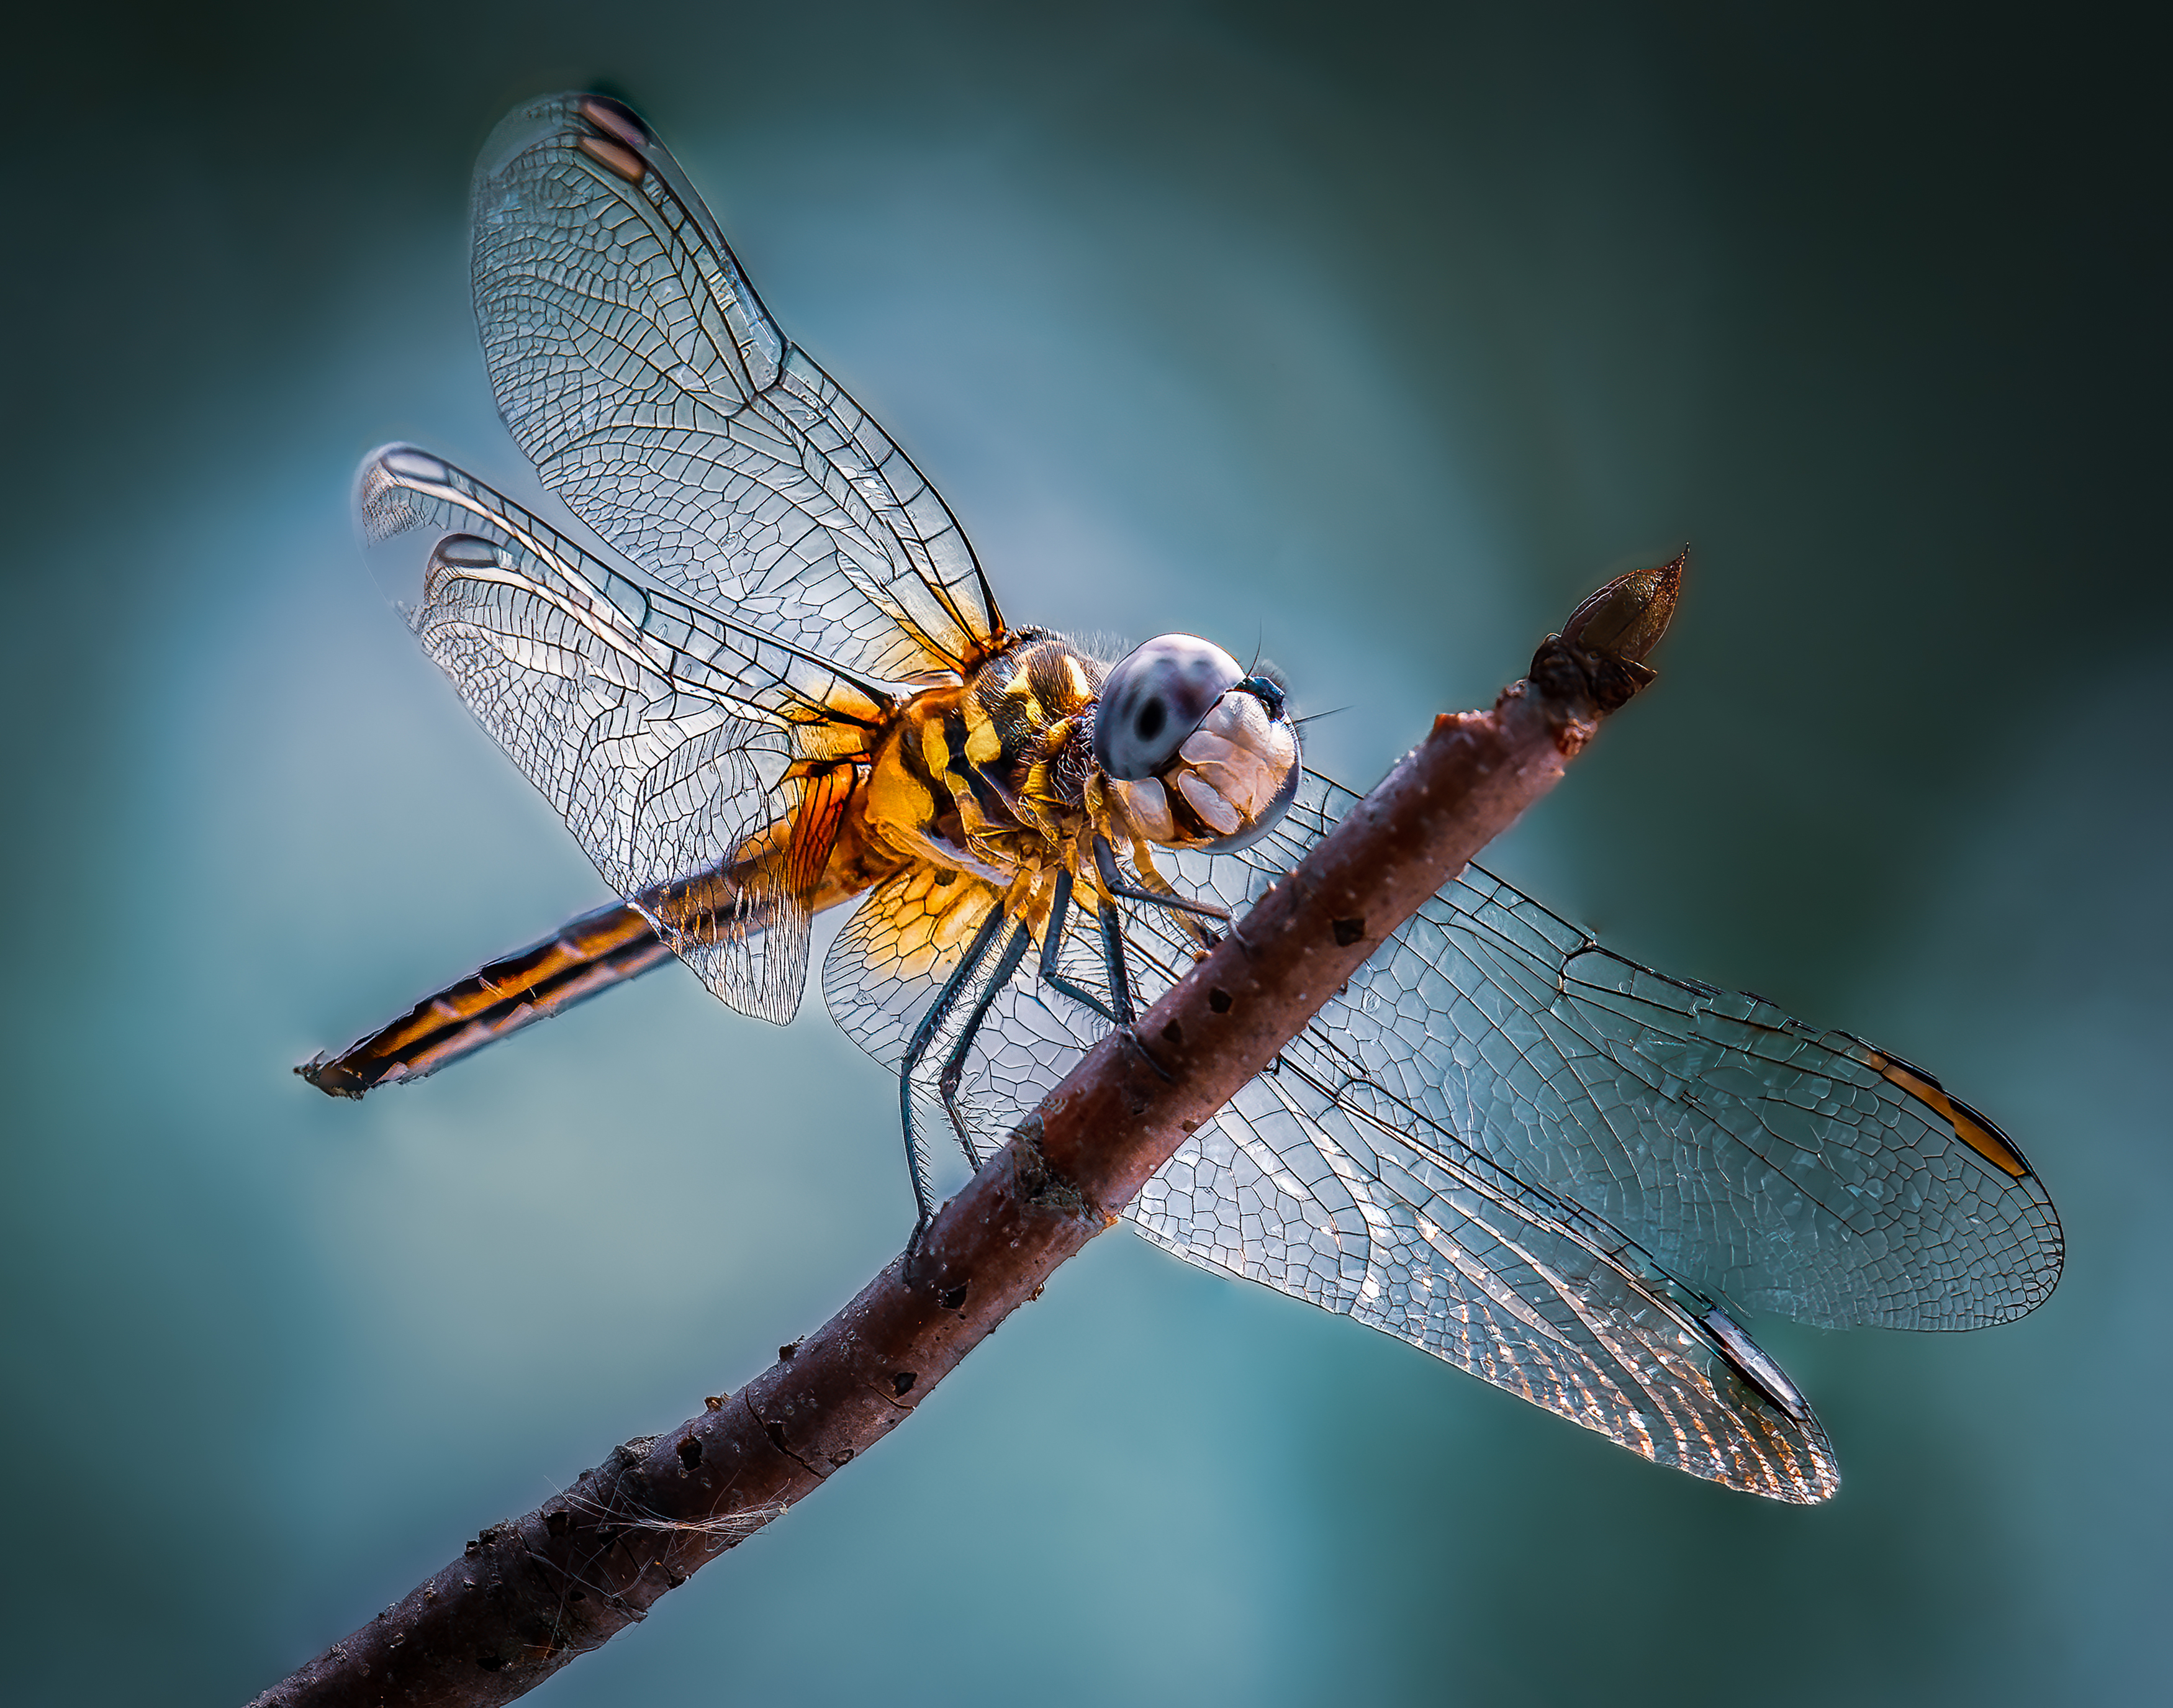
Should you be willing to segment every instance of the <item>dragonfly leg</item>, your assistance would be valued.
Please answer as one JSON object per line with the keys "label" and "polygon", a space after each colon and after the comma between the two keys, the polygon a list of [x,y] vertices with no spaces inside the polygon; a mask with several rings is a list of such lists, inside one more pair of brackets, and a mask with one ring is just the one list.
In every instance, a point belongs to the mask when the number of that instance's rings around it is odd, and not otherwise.
{"label": "dragonfly leg", "polygon": [[1116,1025],[1129,1031],[1136,1018],[1130,989],[1121,922],[1113,902],[1100,911],[1099,919],[1104,960],[1113,999]]}
{"label": "dragonfly leg", "polygon": [[1016,929],[943,1066],[939,1081],[939,1091],[953,1129],[971,1166],[978,1172],[983,1160],[957,1104],[956,1096],[973,1041],[999,994],[1009,984],[1024,958],[1032,940],[1028,928],[1022,923]]}
{"label": "dragonfly leg", "polygon": [[1091,991],[1063,977],[1058,970],[1063,935],[1070,909],[1074,882],[1071,874],[1066,870],[1058,875],[1048,922],[1045,927],[1038,974],[1041,982],[1115,1023],[1119,1023],[1112,1010]]}
{"label": "dragonfly leg", "polygon": [[1006,916],[998,905],[974,935],[960,962],[919,1022],[908,1045],[900,1071],[901,1114],[904,1142],[919,1217],[909,1250],[914,1247],[933,1217],[925,1146],[916,1128],[913,1102],[913,1075],[928,1053],[962,993],[975,976],[1001,929]]}
{"label": "dragonfly leg", "polygon": [[1097,835],[1093,843],[1097,871],[1103,886],[1112,895],[1146,902],[1166,909],[1210,919],[1227,922],[1232,917],[1230,909],[1219,904],[1194,901],[1169,892],[1151,890],[1125,883],[1116,863],[1113,852],[1106,837]]}

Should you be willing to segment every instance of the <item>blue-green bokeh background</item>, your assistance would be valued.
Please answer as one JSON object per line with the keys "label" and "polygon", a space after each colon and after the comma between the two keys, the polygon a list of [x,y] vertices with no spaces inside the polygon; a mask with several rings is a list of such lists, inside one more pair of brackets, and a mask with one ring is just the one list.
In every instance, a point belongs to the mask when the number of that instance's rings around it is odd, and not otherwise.
{"label": "blue-green bokeh background", "polygon": [[1669,1474],[1346,1323],[1188,1269],[1120,1234],[1097,1242],[864,1463],[538,1694],[542,1702],[2044,1702],[2162,1698],[2173,1525],[2165,1465],[2169,819],[2164,46],[2119,15],[1876,7],[1159,8],[395,4],[364,8],[74,9],[14,37],[6,370],[6,1167],[0,1258],[11,1505],[0,1693],[19,1703],[236,1702],[377,1611],[474,1533],[758,1369],[894,1252],[909,1216],[885,1082],[811,1006],[783,1033],[731,1016],[675,969],[425,1084],[348,1107],[309,1092],[288,1067],[602,895],[557,821],[460,710],[364,575],[347,528],[349,471],[374,443],[413,437],[510,482],[467,317],[464,191],[475,147],[515,100],[606,80],[644,108],[707,191],[774,310],[910,449],[968,524],[1013,617],[1130,636],[1189,628],[1274,656],[1318,725],[1316,759],[1362,787],[1442,709],[1483,700],[1610,566],[1690,538],[1696,557],[1662,676],[1493,862],[1631,954],[1867,1034],[1929,1065],[2014,1131],[2062,1206],[2073,1254],[2059,1293],[2021,1325],[1957,1339],[1758,1328],[1821,1407],[1846,1478],[1831,1507],[1785,1511]]}

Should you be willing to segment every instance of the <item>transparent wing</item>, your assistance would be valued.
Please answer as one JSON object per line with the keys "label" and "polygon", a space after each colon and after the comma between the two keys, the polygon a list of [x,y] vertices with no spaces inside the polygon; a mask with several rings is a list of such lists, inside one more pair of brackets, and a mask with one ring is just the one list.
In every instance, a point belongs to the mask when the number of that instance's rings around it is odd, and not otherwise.
{"label": "transparent wing", "polygon": [[712,608],[865,677],[888,680],[970,665],[1002,624],[965,535],[938,496],[882,431],[804,353],[785,340],[748,284],[714,220],[673,159],[623,106],[570,94],[542,100],[508,116],[484,148],[474,186],[474,285],[484,353],[504,419],[547,483],[588,524],[643,569]]}
{"label": "transparent wing", "polygon": [[[1604,1221],[1468,1154],[1399,1132],[1394,1105],[1360,1086],[1332,1087],[1337,1070],[1328,1041],[1308,1032],[1179,1150],[1128,1213],[1147,1237],[1192,1262],[1280,1290],[1381,1328],[1668,1466],[1777,1499],[1821,1501],[1838,1485],[1830,1448],[1802,1396],[1731,1323],[1717,1323]],[[1000,897],[988,886],[920,870],[901,875],[870,897],[833,946],[824,978],[830,1010],[847,1033],[894,1071],[903,1066],[908,1039]],[[924,1134],[947,1131],[935,1081],[980,998],[991,1004],[971,1059],[961,1111],[975,1150],[985,1154],[1108,1027],[1101,1015],[1036,979],[1031,965],[999,989],[986,970],[962,994],[911,1080]],[[1059,967],[1064,976],[1106,1000],[1108,988],[1092,915],[1074,913]],[[1173,968],[1134,931],[1145,994],[1165,988]]]}
{"label": "transparent wing", "polygon": [[356,491],[359,528],[375,559],[393,558],[392,583],[420,590],[409,615],[419,638],[475,715],[557,809],[610,884],[650,911],[671,942],[714,992],[742,1011],[779,1021],[789,1018],[804,987],[808,925],[790,832],[812,784],[808,765],[849,752],[885,711],[881,695],[816,661],[619,574],[456,468],[412,447],[389,447],[364,461]]}
{"label": "transparent wing", "polygon": [[1296,1039],[1275,1071],[1254,1079],[1151,1179],[1128,1214],[1150,1240],[1201,1266],[1260,1283],[1381,1329],[1666,1466],[1771,1498],[1805,1503],[1828,1498],[1839,1481],[1825,1432],[1798,1393],[1730,1322],[1701,1312],[1604,1225],[1475,1160],[1417,1142],[1332,1086],[1318,1039]]}
{"label": "transparent wing", "polygon": [[[1703,1294],[1822,1325],[1959,1329],[2012,1319],[2035,1307],[2057,1282],[2063,1252],[2059,1225],[2044,1188],[2004,1134],[1920,1070],[1851,1035],[1804,1027],[1759,999],[1664,978],[1615,956],[1507,884],[1474,866],[1419,911],[1318,1016],[1302,1040],[1312,1071],[1345,1102],[1431,1152],[1483,1159],[1529,1188],[1573,1203],[1631,1240],[1663,1271]],[[1241,909],[1265,891],[1357,798],[1311,777],[1275,835],[1237,855],[1178,857],[1178,886]],[[1138,917],[1131,935],[1174,977],[1182,940],[1164,919]]]}
{"label": "transparent wing", "polygon": [[[1611,954],[1512,887],[1474,867],[1419,912],[1262,1075],[1161,1170],[1129,1213],[1147,1237],[1189,1260],[1358,1317],[1662,1463],[1780,1499],[1820,1500],[1836,1486],[1831,1457],[1809,1407],[1713,1300],[1827,1324],[1961,1328],[2017,1317],[2047,1296],[2061,1267],[2060,1229],[2042,1187],[2005,1136],[1921,1071],[1847,1033],[1812,1032],[1755,999],[1662,978]],[[1100,1029],[1085,1010],[1034,986],[1032,963],[995,1002],[968,1066],[968,1120],[982,1143],[996,1140],[1074,1064]],[[1311,775],[1277,832],[1239,854],[1177,856],[1178,887],[1243,911],[1304,854],[1356,798]],[[1161,909],[1132,908],[1128,938],[1140,999],[1150,1002],[1190,964],[1191,939]],[[1089,938],[1066,946],[1074,976],[1098,978]],[[860,951],[841,938],[833,972]]]}

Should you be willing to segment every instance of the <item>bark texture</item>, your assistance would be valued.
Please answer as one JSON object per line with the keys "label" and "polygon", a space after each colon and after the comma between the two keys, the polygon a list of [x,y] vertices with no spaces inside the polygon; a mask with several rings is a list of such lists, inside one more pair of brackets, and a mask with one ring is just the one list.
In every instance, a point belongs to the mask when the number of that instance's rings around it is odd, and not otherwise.
{"label": "bark texture", "polygon": [[639,1619],[658,1598],[866,1452],[1065,1261],[1108,1226],[1184,1140],[1280,1050],[1393,930],[1556,782],[1604,715],[1652,676],[1642,664],[1673,608],[1680,562],[1613,582],[1584,602],[1489,712],[1441,715],[1425,740],[1130,1032],[1103,1039],[938,1216],[917,1252],[896,1258],[835,1317],[741,1388],[666,1433],[628,1441],[537,1511],[486,1528],[450,1564],[380,1615],[256,1699],[252,1708],[504,1704]]}

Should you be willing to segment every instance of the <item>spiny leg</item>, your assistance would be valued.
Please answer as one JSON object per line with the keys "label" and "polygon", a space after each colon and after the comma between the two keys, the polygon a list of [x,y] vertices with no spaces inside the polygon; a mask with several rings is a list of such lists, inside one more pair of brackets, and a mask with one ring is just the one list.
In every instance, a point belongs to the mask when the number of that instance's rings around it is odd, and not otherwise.
{"label": "spiny leg", "polygon": [[978,1171],[983,1160],[958,1108],[955,1097],[973,1041],[998,995],[1007,987],[1022,962],[1032,939],[1028,927],[1021,923],[1005,951],[942,1069],[938,1085],[941,1100],[970,1166]]}
{"label": "spiny leg", "polygon": [[[1135,1018],[1125,959],[1123,924],[1113,898],[1099,913],[1103,955],[1119,1029],[1156,1073],[1167,1083],[1172,1076],[1140,1046],[1133,1029]],[[1094,841],[1097,862],[1106,886],[1118,892],[1165,905],[1185,905],[1173,897],[1147,894],[1109,882],[1116,872],[1113,856],[1106,838],[1097,836]],[[1194,904],[1188,910],[1195,913],[1207,911],[1204,906]]]}
{"label": "spiny leg", "polygon": [[900,1073],[901,1113],[904,1141],[919,1217],[909,1247],[915,1245],[934,1216],[930,1197],[925,1154],[915,1125],[912,1091],[914,1073],[925,1056],[961,993],[977,973],[1003,925],[1006,914],[998,904],[976,933],[960,962],[920,1020],[908,1045]]}
{"label": "spiny leg", "polygon": [[1061,975],[1058,969],[1063,935],[1070,907],[1074,881],[1069,870],[1058,873],[1048,922],[1045,927],[1038,974],[1041,982],[1101,1015],[1113,1024],[1119,1023],[1112,1010],[1092,992]]}
{"label": "spiny leg", "polygon": [[1226,922],[1232,917],[1230,909],[1219,904],[1196,901],[1170,892],[1152,891],[1124,882],[1108,838],[1098,835],[1094,839],[1094,854],[1098,874],[1104,887],[1113,895],[1203,918]]}
{"label": "spiny leg", "polygon": [[1112,994],[1115,1025],[1128,1031],[1134,1024],[1135,1014],[1132,1002],[1125,961],[1122,925],[1114,901],[1101,909],[1098,915],[1106,970]]}

